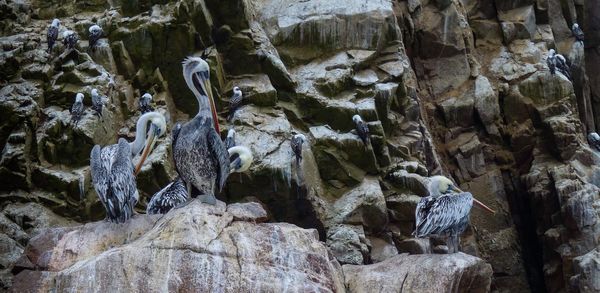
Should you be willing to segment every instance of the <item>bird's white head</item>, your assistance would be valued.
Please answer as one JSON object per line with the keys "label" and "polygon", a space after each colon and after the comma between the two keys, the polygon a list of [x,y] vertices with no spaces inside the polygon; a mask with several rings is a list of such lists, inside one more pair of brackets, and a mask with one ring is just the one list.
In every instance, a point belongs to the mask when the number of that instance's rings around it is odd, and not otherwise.
{"label": "bird's white head", "polygon": [[555,54],[555,50],[553,49],[551,49],[547,52],[549,52],[549,56],[553,56]]}
{"label": "bird's white head", "polygon": [[579,28],[579,25],[576,23],[574,23],[572,27],[573,31],[574,30]]}
{"label": "bird's white head", "polygon": [[244,146],[236,146],[228,149],[229,156],[232,157],[237,154],[240,160],[239,164],[235,165],[235,160],[231,162],[230,167],[230,173],[236,172],[238,173],[243,172],[249,169],[253,161],[253,155],[250,149]]}
{"label": "bird's white head", "polygon": [[[165,118],[160,112],[149,112],[142,115],[138,120],[136,127],[136,140],[132,144],[132,155],[137,155],[141,148],[143,142],[144,145],[142,155],[138,164],[135,169],[135,174],[138,174],[144,162],[154,145],[156,138],[162,136],[166,133],[167,127]],[[150,128],[147,133],[143,133],[149,120],[150,124]]]}
{"label": "bird's white head", "polygon": [[454,184],[450,179],[444,176],[438,175],[430,178],[430,182],[429,189],[431,195],[436,196],[453,192],[461,192]]}
{"label": "bird's white head", "polygon": [[[193,56],[186,58],[183,62],[183,73],[186,83],[196,96],[200,105],[200,113],[203,107],[210,107],[210,111],[212,115],[215,130],[219,133],[220,131],[215,104],[210,82],[210,69],[208,63],[200,57]],[[208,97],[208,104],[206,104],[203,97]]]}
{"label": "bird's white head", "polygon": [[83,101],[84,95],[81,93],[77,93],[75,98],[76,102],[78,102],[79,103]]}
{"label": "bird's white head", "polygon": [[599,134],[595,132],[591,132],[589,135],[590,138],[596,140],[596,141],[600,141],[600,136]]}
{"label": "bird's white head", "polygon": [[73,34],[74,32],[70,30],[67,30],[63,32],[63,38],[66,38]]}
{"label": "bird's white head", "polygon": [[54,27],[58,28],[60,26],[60,22],[59,19],[53,19],[51,26]]}
{"label": "bird's white head", "polygon": [[96,90],[95,88],[91,90],[91,95],[95,97],[99,95],[98,94],[97,88]]}
{"label": "bird's white head", "polygon": [[143,96],[142,94],[142,98],[146,100],[152,100],[152,98],[153,98],[151,94],[147,93],[146,92]]}
{"label": "bird's white head", "polygon": [[352,119],[354,123],[357,123],[362,121],[362,117],[361,119],[360,115],[357,114],[353,116]]}
{"label": "bird's white head", "polygon": [[306,137],[302,134],[296,134],[295,136],[294,134],[294,139],[300,139],[303,143],[306,142]]}
{"label": "bird's white head", "polygon": [[97,33],[102,31],[101,27],[98,25],[93,25],[89,28],[89,32],[92,33]]}
{"label": "bird's white head", "polygon": [[236,132],[234,129],[229,129],[228,132],[227,137],[229,138],[233,138],[235,136]]}
{"label": "bird's white head", "polygon": [[238,86],[236,86],[233,88],[233,92],[236,94],[241,95],[242,93],[242,92]]}

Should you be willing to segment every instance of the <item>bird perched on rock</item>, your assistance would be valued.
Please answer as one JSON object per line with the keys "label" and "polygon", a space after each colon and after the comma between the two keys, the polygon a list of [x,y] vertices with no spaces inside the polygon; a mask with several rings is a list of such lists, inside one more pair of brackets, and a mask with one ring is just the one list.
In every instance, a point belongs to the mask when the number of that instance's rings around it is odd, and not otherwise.
{"label": "bird perched on rock", "polygon": [[357,132],[358,135],[364,144],[366,149],[367,148],[370,141],[370,137],[368,125],[363,121],[361,117],[357,114],[352,117],[352,119],[355,124],[355,128]]}
{"label": "bird perched on rock", "polygon": [[228,149],[228,151],[230,158],[230,172],[233,173],[235,172],[240,173],[248,170],[250,166],[253,161],[253,157],[252,153],[248,147],[242,146],[235,146]]}
{"label": "bird perched on rock", "polygon": [[572,27],[572,31],[573,35],[576,39],[578,41],[583,43],[584,41],[584,33],[577,23],[574,23]]}
{"label": "bird perched on rock", "polygon": [[63,32],[63,43],[67,49],[74,49],[79,39],[78,35],[74,32],[70,30],[67,30]]}
{"label": "bird perched on rock", "polygon": [[154,111],[153,107],[150,105],[153,98],[151,94],[147,93],[146,93],[140,97],[139,102],[139,109],[142,114],[145,114],[143,113]]}
{"label": "bird perched on rock", "polygon": [[97,42],[102,36],[103,32],[102,28],[98,25],[92,25],[89,29],[89,48],[92,49],[94,48],[97,43]]}
{"label": "bird perched on rock", "polygon": [[186,202],[189,198],[186,190],[186,186],[179,176],[175,180],[153,195],[147,206],[146,210],[148,214],[164,214],[173,208],[178,206]]}
{"label": "bird perched on rock", "polygon": [[552,75],[554,75],[556,71],[558,71],[570,80],[571,80],[570,70],[566,60],[564,56],[560,54],[557,54],[554,49],[550,49],[548,55],[547,59],[546,61]]}
{"label": "bird perched on rock", "polygon": [[233,89],[233,94],[230,99],[229,102],[229,113],[227,119],[229,121],[231,121],[234,117],[236,110],[241,106],[243,97],[243,93],[236,85]]}
{"label": "bird perched on rock", "polygon": [[590,132],[592,133],[589,133],[587,138],[589,143],[595,150],[600,151],[600,136],[599,134],[595,132]]}
{"label": "bird perched on rock", "polygon": [[84,112],[84,108],[83,101],[84,95],[81,93],[77,93],[76,95],[74,104],[72,105],[71,112],[71,123],[75,123],[75,125],[77,125],[81,118]]}
{"label": "bird perched on rock", "polygon": [[58,37],[60,22],[58,19],[54,19],[51,24],[48,28],[47,33],[48,53],[51,53],[53,47]]}
{"label": "bird perched on rock", "polygon": [[298,166],[302,159],[302,148],[303,144],[306,140],[306,137],[302,134],[297,134],[292,137],[291,142],[291,147],[294,154],[296,158],[296,163]]}
{"label": "bird perched on rock", "polygon": [[91,90],[92,104],[92,108],[96,113],[99,117],[102,117],[102,113],[103,105],[102,96],[98,93],[97,89],[93,89]]}
{"label": "bird perched on rock", "polygon": [[459,235],[465,231],[469,223],[469,217],[473,202],[490,212],[495,213],[494,211],[477,200],[468,192],[464,192],[457,188],[451,180],[443,176],[434,176],[428,179],[428,186],[429,196],[423,197],[417,205],[415,212],[416,226],[413,235],[420,238],[434,235],[447,237],[448,253],[458,252],[459,248]]}
{"label": "bird perched on rock", "polygon": [[228,132],[227,136],[224,143],[225,143],[226,148],[229,149],[236,146],[235,137],[236,133],[234,129],[230,129]]}

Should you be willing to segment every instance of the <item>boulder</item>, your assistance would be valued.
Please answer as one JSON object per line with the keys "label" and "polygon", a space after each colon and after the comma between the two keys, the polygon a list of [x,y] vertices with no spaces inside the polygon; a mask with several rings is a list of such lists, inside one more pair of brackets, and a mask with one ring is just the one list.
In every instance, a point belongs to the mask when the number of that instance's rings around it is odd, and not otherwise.
{"label": "boulder", "polygon": [[499,11],[498,17],[501,22],[501,26],[505,42],[508,43],[515,39],[530,39],[536,34],[536,28],[535,11],[533,5],[530,5],[506,11]]}
{"label": "boulder", "polygon": [[359,265],[363,264],[368,260],[369,254],[369,248],[367,244],[367,239],[364,233],[362,226],[355,226],[342,224],[329,227],[326,240],[327,246],[338,261],[343,264],[354,264]]}
{"label": "boulder", "polygon": [[385,227],[388,221],[386,202],[380,186],[379,181],[375,178],[369,177],[365,177],[362,183],[358,186],[345,194],[333,204],[331,214],[331,223],[338,224],[362,225],[366,230],[373,231],[379,231]]}

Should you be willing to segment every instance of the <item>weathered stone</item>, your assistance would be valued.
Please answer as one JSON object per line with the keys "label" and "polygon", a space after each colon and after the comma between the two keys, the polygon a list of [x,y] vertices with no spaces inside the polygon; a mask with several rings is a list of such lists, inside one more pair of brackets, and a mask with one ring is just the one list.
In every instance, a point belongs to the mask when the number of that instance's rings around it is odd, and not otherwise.
{"label": "weathered stone", "polygon": [[379,78],[378,77],[376,73],[372,70],[371,69],[368,69],[355,73],[352,79],[355,85],[360,86],[369,86],[377,82]]}
{"label": "weathered stone", "polygon": [[400,253],[419,254],[427,254],[432,252],[433,250],[431,246],[431,242],[429,238],[409,238],[402,241],[398,243],[397,248]]}
{"label": "weathered stone", "polygon": [[333,204],[331,213],[332,217],[330,221],[334,224],[341,224],[362,225],[365,229],[373,231],[378,231],[384,228],[388,221],[386,205],[385,199],[381,190],[378,180],[374,178],[366,177],[361,184],[344,195]]}
{"label": "weathered stone", "polygon": [[249,203],[233,204],[227,206],[227,212],[232,214],[234,221],[244,221],[264,222],[268,220],[268,216],[267,213],[261,205],[261,204],[254,202]]}
{"label": "weathered stone", "polygon": [[450,98],[440,103],[439,106],[442,110],[447,127],[452,128],[450,127],[462,126],[467,127],[473,125],[473,115],[474,99],[471,95],[467,95],[460,98]]}
{"label": "weathered stone", "polygon": [[252,103],[258,106],[274,106],[277,102],[277,92],[273,86],[272,86],[268,76],[263,74],[260,75],[246,76],[235,78],[231,81],[231,89],[234,86],[238,86],[249,103]]}
{"label": "weathered stone", "polygon": [[367,258],[369,250],[366,243],[367,239],[361,226],[341,225],[336,225],[329,228],[327,232],[327,241],[326,239],[327,246],[338,261],[343,264],[355,264],[359,265],[364,263]]}
{"label": "weathered stone", "polygon": [[499,11],[498,15],[499,21],[500,19],[505,42],[508,43],[515,39],[531,39],[535,34],[536,30],[535,13],[533,5],[529,5],[504,12]]}

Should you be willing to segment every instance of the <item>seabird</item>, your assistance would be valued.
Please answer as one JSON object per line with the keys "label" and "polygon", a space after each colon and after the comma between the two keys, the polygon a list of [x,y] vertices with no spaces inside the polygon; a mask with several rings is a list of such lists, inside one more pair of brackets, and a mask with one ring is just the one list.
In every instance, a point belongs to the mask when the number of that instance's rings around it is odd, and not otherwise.
{"label": "seabird", "polygon": [[102,36],[103,31],[101,27],[98,25],[92,25],[89,29],[89,48],[92,49],[94,48],[97,42]]}
{"label": "seabird", "polygon": [[67,49],[74,49],[79,39],[78,35],[74,32],[70,30],[67,30],[63,32],[63,43]]}
{"label": "seabird", "polygon": [[577,41],[582,42],[583,44],[584,40],[584,33],[577,23],[574,23],[572,27],[572,32]]}
{"label": "seabird", "polygon": [[153,107],[150,104],[153,98],[151,94],[147,93],[145,93],[145,94],[141,96],[138,103],[139,103],[139,109],[142,114],[147,112],[154,111]]}
{"label": "seabird", "polygon": [[48,51],[46,52],[51,53],[53,47],[58,37],[60,23],[59,19],[54,19],[51,24],[48,28],[47,35]]}
{"label": "seabird", "polygon": [[102,96],[98,93],[97,89],[93,89],[91,90],[92,104],[92,108],[96,113],[99,117],[102,117],[102,111],[103,105]]}
{"label": "seabird", "polygon": [[[109,145],[102,148],[98,145],[93,146],[90,157],[91,175],[94,187],[99,198],[106,210],[108,219],[113,222],[122,223],[128,220],[133,214],[133,209],[139,198],[139,196],[136,185],[135,176],[143,164],[148,154],[152,148],[156,137],[162,136],[166,130],[166,123],[163,115],[156,112],[151,112],[143,115],[139,118],[137,123],[135,140],[130,144],[123,138],[119,139],[118,144]],[[137,154],[142,153],[139,163],[135,169],[132,160]],[[150,121],[150,128],[148,132],[147,126]]]}
{"label": "seabird", "polygon": [[164,214],[173,208],[178,206],[188,201],[188,196],[185,183],[179,176],[175,180],[153,195],[149,202],[146,210],[148,214]]}
{"label": "seabird", "polygon": [[235,146],[228,149],[230,160],[230,172],[233,173],[235,172],[240,173],[248,170],[250,166],[253,161],[253,157],[252,153],[248,147],[242,146]]}
{"label": "seabird", "polygon": [[296,164],[299,165],[302,159],[302,146],[305,141],[306,141],[306,137],[302,134],[297,134],[292,137],[291,143],[291,147],[294,154],[296,158]]}
{"label": "seabird", "polygon": [[227,136],[224,143],[225,143],[226,148],[229,149],[236,146],[235,137],[236,133],[234,129],[230,129],[228,132]]}
{"label": "seabird", "polygon": [[363,121],[361,117],[357,114],[352,117],[353,122],[355,123],[355,127],[358,135],[364,144],[366,149],[368,146],[370,140],[369,129],[367,124]]}
{"label": "seabird", "polygon": [[[209,65],[200,57],[189,57],[183,61],[183,73],[186,83],[197,99],[199,106],[199,111],[193,119],[182,125],[177,125],[174,130],[173,137],[173,157],[177,171],[182,179],[186,184],[186,188],[190,196],[199,195],[201,201],[212,205],[216,204],[215,190],[217,186],[221,190],[230,172],[229,154],[219,134],[220,132],[215,105],[210,84]],[[192,193],[192,187],[196,190]]]}
{"label": "seabird", "polygon": [[595,132],[592,132],[588,134],[588,141],[590,145],[598,151],[600,151],[600,136],[599,134]]}
{"label": "seabird", "polygon": [[76,95],[74,104],[72,105],[71,112],[71,123],[75,123],[75,125],[77,125],[81,118],[84,112],[84,106],[83,101],[84,95],[81,93],[77,93]]}
{"label": "seabird", "polygon": [[571,77],[569,67],[564,56],[560,54],[557,54],[554,49],[550,49],[548,55],[547,60],[547,64],[549,68],[552,75],[554,75],[556,71],[557,70],[570,80],[571,80]]}
{"label": "seabird", "polygon": [[428,190],[430,195],[422,198],[415,209],[416,227],[413,235],[419,238],[435,235],[447,237],[448,253],[458,252],[459,248],[459,235],[464,232],[469,223],[470,212],[473,202],[490,212],[495,213],[494,211],[473,197],[471,193],[462,191],[456,187],[451,180],[443,176],[434,176],[429,179]]}
{"label": "seabird", "polygon": [[229,112],[227,120],[230,121],[233,119],[236,111],[241,105],[242,104],[243,94],[239,87],[235,86],[233,89],[233,94],[230,99],[229,102]]}

